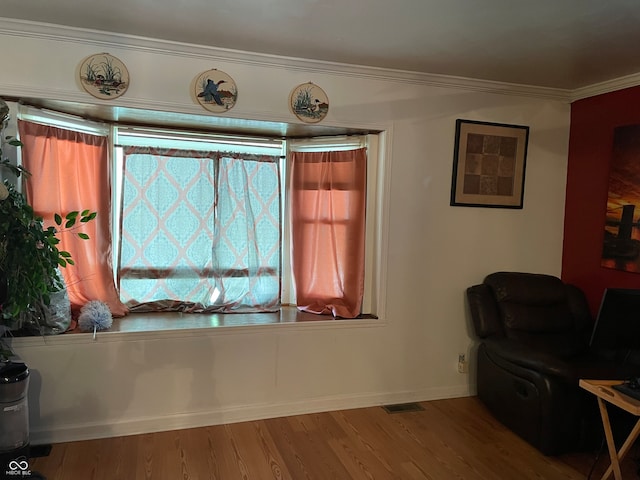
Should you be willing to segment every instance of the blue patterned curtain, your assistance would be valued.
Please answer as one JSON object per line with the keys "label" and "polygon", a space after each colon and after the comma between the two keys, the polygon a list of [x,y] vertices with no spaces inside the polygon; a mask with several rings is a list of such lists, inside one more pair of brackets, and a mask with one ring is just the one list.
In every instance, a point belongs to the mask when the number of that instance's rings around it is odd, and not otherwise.
{"label": "blue patterned curtain", "polygon": [[278,157],[269,156],[127,147],[124,153],[124,178],[121,214],[122,228],[118,275],[121,298],[133,311],[179,310],[193,312],[232,312],[273,311],[280,307],[280,181]]}

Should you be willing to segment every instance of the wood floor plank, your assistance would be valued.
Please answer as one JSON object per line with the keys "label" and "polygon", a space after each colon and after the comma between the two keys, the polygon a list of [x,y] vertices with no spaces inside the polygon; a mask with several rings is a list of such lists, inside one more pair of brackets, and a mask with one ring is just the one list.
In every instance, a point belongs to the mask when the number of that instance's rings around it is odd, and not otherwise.
{"label": "wood floor plank", "polygon": [[287,418],[277,418],[265,420],[265,424],[271,433],[275,446],[280,452],[282,458],[292,478],[303,480],[309,480],[314,478],[314,474],[309,470],[311,468],[306,459],[306,449],[300,447],[306,445],[304,438],[304,432],[302,428],[295,428]]}
{"label": "wood floor plank", "polygon": [[218,425],[203,429],[207,438],[207,446],[210,457],[207,457],[207,465],[209,469],[211,480],[221,480],[238,478],[242,478],[240,473],[245,467],[239,463],[236,446],[232,439],[231,433],[228,425]]}
{"label": "wood floor plank", "polygon": [[263,421],[250,422],[252,423],[245,422],[232,425],[228,428],[233,432],[233,440],[237,450],[237,454],[245,468],[243,474],[242,478],[260,480],[280,480],[290,477],[286,467],[265,426]]}
{"label": "wood floor plank", "polygon": [[[592,478],[599,478],[609,464],[606,451],[596,464],[596,452],[575,453],[554,457],[544,456],[495,420],[476,397],[420,402],[423,411],[389,413],[380,407],[375,407],[287,417],[141,435],[55,444],[48,456],[30,459],[30,468],[52,480],[377,480],[573,480],[584,479],[593,467]],[[640,447],[635,446],[622,465],[624,478],[635,478]]]}
{"label": "wood floor plank", "polygon": [[354,445],[353,452],[359,454],[361,460],[357,464],[365,470],[368,464],[370,470],[378,473],[375,477],[395,479],[399,478],[400,464],[409,459],[402,450],[398,449],[394,444],[390,435],[376,418],[375,411],[388,418],[388,415],[381,409],[356,409],[358,410],[332,412],[331,417],[335,418],[338,423],[348,435],[344,445],[344,450],[349,452],[348,445]]}
{"label": "wood floor plank", "polygon": [[97,453],[95,475],[95,480],[110,480],[113,478],[126,478],[131,476],[135,470],[138,456],[138,442],[136,437],[116,437],[109,440],[101,445],[96,441]]}
{"label": "wood floor plank", "polygon": [[155,441],[159,436],[156,434],[144,434],[135,436],[138,446],[138,457],[136,460],[134,472],[135,472],[135,480],[152,480],[153,476],[153,468],[155,445]]}
{"label": "wood floor plank", "polygon": [[326,414],[314,414],[289,417],[288,422],[292,427],[293,438],[306,472],[310,472],[312,479],[319,478],[337,479],[350,478],[348,472],[338,458],[328,442],[333,439],[344,437],[344,432],[331,429],[323,434],[321,428],[324,423],[326,429],[331,421]]}

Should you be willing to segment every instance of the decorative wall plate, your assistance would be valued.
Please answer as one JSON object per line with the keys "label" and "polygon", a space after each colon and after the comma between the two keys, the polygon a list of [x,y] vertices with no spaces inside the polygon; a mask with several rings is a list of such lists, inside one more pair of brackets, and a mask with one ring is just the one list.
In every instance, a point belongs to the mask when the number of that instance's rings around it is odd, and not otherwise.
{"label": "decorative wall plate", "polygon": [[319,122],[325,118],[329,109],[329,101],[325,92],[320,87],[310,82],[295,87],[291,92],[289,102],[291,110],[295,114],[297,118],[307,123],[315,123]]}
{"label": "decorative wall plate", "polygon": [[235,81],[226,73],[216,69],[212,69],[199,74],[194,81],[194,93],[195,99],[203,108],[216,113],[224,112],[232,108],[236,104],[238,93]]}
{"label": "decorative wall plate", "polygon": [[117,58],[107,53],[99,53],[88,57],[82,61],[79,70],[79,77],[81,85],[88,93],[97,98],[102,99],[114,99],[124,94],[128,88],[129,84],[129,73],[124,63]]}

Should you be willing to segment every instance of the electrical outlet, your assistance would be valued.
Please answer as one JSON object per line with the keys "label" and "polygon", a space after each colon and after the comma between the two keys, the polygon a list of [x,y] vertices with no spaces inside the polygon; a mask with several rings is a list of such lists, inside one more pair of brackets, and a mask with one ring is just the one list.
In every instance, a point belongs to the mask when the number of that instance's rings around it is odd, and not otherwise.
{"label": "electrical outlet", "polygon": [[461,373],[467,373],[468,369],[468,366],[465,354],[459,354],[458,359],[458,372]]}

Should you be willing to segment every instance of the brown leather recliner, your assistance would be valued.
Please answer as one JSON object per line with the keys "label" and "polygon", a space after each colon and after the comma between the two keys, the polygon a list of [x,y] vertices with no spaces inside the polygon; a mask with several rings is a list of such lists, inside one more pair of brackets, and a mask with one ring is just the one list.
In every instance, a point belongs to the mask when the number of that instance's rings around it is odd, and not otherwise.
{"label": "brown leather recliner", "polygon": [[480,339],[477,355],[477,395],[499,421],[545,454],[552,455],[581,450],[593,445],[594,437],[598,438],[601,426],[595,398],[578,386],[579,379],[624,379],[632,374],[618,363],[598,356],[589,350],[589,338],[594,324],[582,290],[550,275],[514,272],[497,272],[487,276],[482,283],[468,288],[467,297],[476,334]]}

